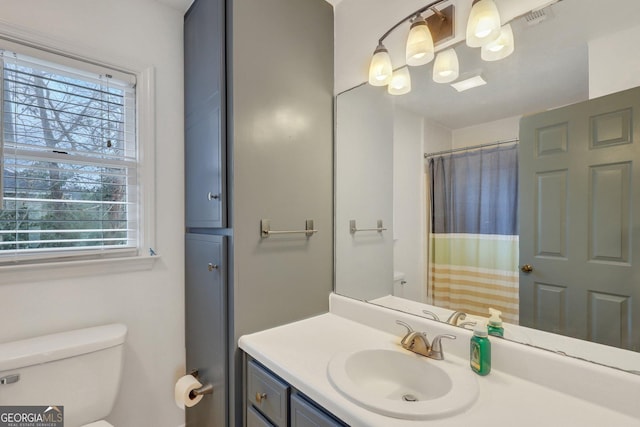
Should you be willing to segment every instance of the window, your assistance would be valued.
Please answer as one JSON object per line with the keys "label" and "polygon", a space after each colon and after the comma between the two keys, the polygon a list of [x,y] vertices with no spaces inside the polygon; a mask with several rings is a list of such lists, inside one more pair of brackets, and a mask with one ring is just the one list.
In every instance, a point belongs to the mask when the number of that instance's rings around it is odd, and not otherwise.
{"label": "window", "polygon": [[109,70],[95,73],[96,65],[88,64],[82,68],[74,68],[81,62],[60,56],[60,64],[6,51],[1,54],[2,66],[2,107],[0,124],[2,156],[0,228],[0,263],[63,257],[121,255],[125,252],[136,253],[139,246],[138,155],[136,140],[135,77]]}

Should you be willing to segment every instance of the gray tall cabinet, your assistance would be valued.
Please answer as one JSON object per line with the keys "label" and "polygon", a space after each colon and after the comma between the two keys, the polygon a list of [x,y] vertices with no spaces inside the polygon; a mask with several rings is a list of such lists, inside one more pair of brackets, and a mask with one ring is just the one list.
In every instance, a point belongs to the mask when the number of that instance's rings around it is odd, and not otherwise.
{"label": "gray tall cabinet", "polygon": [[[185,16],[185,51],[186,329],[187,370],[198,370],[200,379],[214,385],[214,393],[187,411],[187,426],[243,426],[242,361],[236,342],[241,335],[265,329],[327,311],[333,271],[332,213],[333,9],[323,0],[196,0]],[[260,226],[263,219],[269,219],[272,230],[304,230],[306,219],[312,219],[317,233],[263,235]]]}

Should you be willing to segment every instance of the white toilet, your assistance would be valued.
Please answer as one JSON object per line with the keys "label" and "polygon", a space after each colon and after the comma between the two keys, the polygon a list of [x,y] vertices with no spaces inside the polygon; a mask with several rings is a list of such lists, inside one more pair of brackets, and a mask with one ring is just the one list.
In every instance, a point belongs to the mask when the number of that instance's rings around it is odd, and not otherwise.
{"label": "white toilet", "polygon": [[64,406],[64,426],[69,427],[114,427],[102,419],[111,412],[118,392],[122,372],[124,343],[127,331],[126,326],[121,324],[112,324],[103,326],[82,329],[0,344],[0,405],[29,405]]}

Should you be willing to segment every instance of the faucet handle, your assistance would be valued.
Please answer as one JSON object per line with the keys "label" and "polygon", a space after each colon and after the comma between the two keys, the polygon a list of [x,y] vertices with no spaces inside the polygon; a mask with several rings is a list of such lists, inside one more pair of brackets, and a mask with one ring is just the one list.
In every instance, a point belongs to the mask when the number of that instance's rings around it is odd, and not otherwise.
{"label": "faucet handle", "polygon": [[466,318],[467,314],[463,312],[459,311],[454,311],[448,318],[446,322],[452,325],[457,326],[460,320],[464,320]]}
{"label": "faucet handle", "polygon": [[403,321],[399,320],[396,320],[396,324],[403,326],[407,329],[407,335],[414,331],[412,327],[407,323]]}
{"label": "faucet handle", "polygon": [[455,340],[456,336],[449,334],[442,334],[435,337],[432,342],[429,357],[438,360],[443,360],[444,356],[442,348],[441,339],[444,338]]}
{"label": "faucet handle", "polygon": [[405,322],[400,320],[396,320],[396,324],[403,326],[407,329],[407,333],[404,336],[401,341],[401,346],[405,346],[407,338],[414,332],[413,328],[408,324]]}
{"label": "faucet handle", "polygon": [[422,313],[432,317],[433,320],[440,321],[440,320],[437,314],[431,311],[427,310],[422,310]]}

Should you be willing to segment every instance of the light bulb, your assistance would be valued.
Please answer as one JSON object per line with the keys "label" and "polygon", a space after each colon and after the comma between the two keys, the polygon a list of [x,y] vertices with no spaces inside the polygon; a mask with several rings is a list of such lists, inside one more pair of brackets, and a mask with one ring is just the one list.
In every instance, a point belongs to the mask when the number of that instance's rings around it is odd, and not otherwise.
{"label": "light bulb", "polygon": [[369,72],[369,84],[376,86],[386,86],[391,80],[393,71],[390,57],[386,48],[381,44],[379,44],[376,49],[370,63]]}
{"label": "light bulb", "polygon": [[412,23],[407,39],[406,46],[406,59],[407,65],[414,66],[424,65],[431,61],[434,57],[434,45],[432,36],[426,22],[419,14]]}
{"label": "light bulb", "polygon": [[482,46],[481,51],[481,58],[486,61],[496,61],[505,58],[514,52],[514,39],[512,29],[509,23],[501,28],[500,36],[494,41]]}
{"label": "light bulb", "polygon": [[448,83],[457,79],[459,75],[459,63],[457,55],[454,49],[450,48],[438,53],[435,60],[433,70],[433,80],[438,83]]}
{"label": "light bulb", "polygon": [[481,0],[473,5],[468,19],[466,35],[466,42],[469,47],[480,47],[498,38],[500,34],[500,27],[501,25],[499,12],[493,0]]}
{"label": "light bulb", "polygon": [[402,95],[410,92],[411,88],[411,79],[408,67],[404,67],[399,69],[394,72],[388,87],[388,93],[392,95]]}

